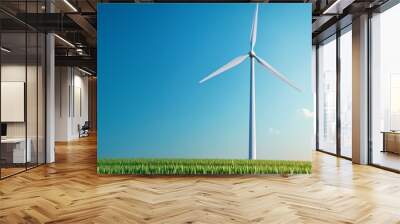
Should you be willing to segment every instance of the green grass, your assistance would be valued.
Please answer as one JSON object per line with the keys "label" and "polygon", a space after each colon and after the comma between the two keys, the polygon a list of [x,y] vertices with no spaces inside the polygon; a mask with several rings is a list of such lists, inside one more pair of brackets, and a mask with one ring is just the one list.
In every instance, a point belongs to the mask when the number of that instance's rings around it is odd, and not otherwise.
{"label": "green grass", "polygon": [[271,160],[233,160],[211,159],[100,159],[97,163],[97,171],[99,174],[122,175],[207,175],[223,175],[270,174],[282,174],[286,175],[299,174],[311,174],[311,161],[293,161]]}

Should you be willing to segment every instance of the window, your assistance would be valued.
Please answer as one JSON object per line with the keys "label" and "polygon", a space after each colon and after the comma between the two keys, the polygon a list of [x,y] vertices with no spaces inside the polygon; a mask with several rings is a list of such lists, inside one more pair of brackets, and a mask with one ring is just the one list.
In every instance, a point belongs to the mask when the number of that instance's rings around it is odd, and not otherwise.
{"label": "window", "polygon": [[371,122],[371,135],[372,145],[371,158],[373,164],[393,169],[400,170],[400,76],[400,65],[399,61],[400,43],[400,33],[398,27],[398,23],[400,20],[400,5],[397,5],[379,14],[375,14],[371,20],[372,47],[371,52],[372,65],[371,78]]}
{"label": "window", "polygon": [[318,146],[320,150],[326,151],[332,153],[336,153],[336,40],[334,36],[324,43],[320,44],[318,50],[318,120]]}
{"label": "window", "polygon": [[341,142],[340,150],[341,156],[352,158],[352,38],[351,25],[341,32],[340,41],[340,144]]}

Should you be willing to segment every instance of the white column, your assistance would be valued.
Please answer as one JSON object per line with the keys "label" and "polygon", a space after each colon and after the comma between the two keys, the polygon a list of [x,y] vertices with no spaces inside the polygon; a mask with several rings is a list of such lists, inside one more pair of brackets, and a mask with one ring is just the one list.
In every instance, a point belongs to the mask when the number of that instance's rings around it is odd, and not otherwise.
{"label": "white column", "polygon": [[353,75],[352,86],[352,93],[353,97],[352,102],[352,162],[359,164],[368,164],[368,15],[365,14],[353,19],[352,30],[352,71]]}
{"label": "white column", "polygon": [[[55,128],[55,45],[54,34],[50,33],[46,35],[46,97],[46,163],[51,163],[55,162],[55,146],[54,142]],[[51,1],[47,1],[46,8],[47,6],[47,12],[54,12],[54,6]]]}
{"label": "white column", "polygon": [[46,124],[46,163],[51,163],[55,161],[55,147],[54,143],[55,125],[55,55],[54,51],[55,46],[54,41],[54,34],[47,34],[46,39],[47,50],[46,55],[47,59],[46,76]]}

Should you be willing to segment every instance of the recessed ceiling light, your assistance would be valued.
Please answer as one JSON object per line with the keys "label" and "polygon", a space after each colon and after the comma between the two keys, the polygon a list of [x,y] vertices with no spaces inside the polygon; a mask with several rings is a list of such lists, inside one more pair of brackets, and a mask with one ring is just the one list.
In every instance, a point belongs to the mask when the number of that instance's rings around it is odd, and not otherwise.
{"label": "recessed ceiling light", "polygon": [[67,4],[74,12],[78,12],[78,10],[67,0],[63,0],[65,4]]}
{"label": "recessed ceiling light", "polygon": [[63,42],[73,48],[75,48],[75,44],[74,46],[73,44],[62,37],[56,34],[53,35]]}
{"label": "recessed ceiling light", "polygon": [[337,0],[332,4],[321,14],[341,14],[343,13],[343,9],[347,8],[348,6],[352,4],[355,0]]}
{"label": "recessed ceiling light", "polygon": [[78,70],[90,76],[94,75],[93,74],[85,70],[78,67]]}

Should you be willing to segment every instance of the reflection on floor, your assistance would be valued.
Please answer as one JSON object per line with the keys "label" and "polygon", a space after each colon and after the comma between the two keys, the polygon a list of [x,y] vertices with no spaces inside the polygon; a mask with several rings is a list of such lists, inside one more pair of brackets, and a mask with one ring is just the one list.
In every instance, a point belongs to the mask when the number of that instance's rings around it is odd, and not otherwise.
{"label": "reflection on floor", "polygon": [[393,169],[400,170],[400,155],[398,154],[393,153],[389,152],[383,152],[376,150],[373,155],[373,162],[374,164],[386,167]]}
{"label": "reflection on floor", "polygon": [[347,147],[342,147],[341,150],[341,155],[348,158],[352,158],[352,149]]}
{"label": "reflection on floor", "polygon": [[1,168],[1,177],[3,178],[17,173],[21,172],[25,170],[25,167],[21,168]]}
{"label": "reflection on floor", "polygon": [[113,176],[96,175],[96,138],[90,137],[73,142],[56,145],[56,163],[45,165],[0,181],[0,223],[211,223],[386,223],[399,223],[400,215],[400,175],[395,173],[373,167],[353,164],[350,161],[314,151],[313,162],[313,171],[312,175],[280,176],[220,176],[216,177],[198,176],[175,177]]}
{"label": "reflection on floor", "polygon": [[3,166],[0,171],[1,173],[1,178],[4,178],[21,172],[36,166],[36,163],[28,163],[25,168],[25,164],[12,165],[12,164],[5,165],[3,164],[4,168]]}

